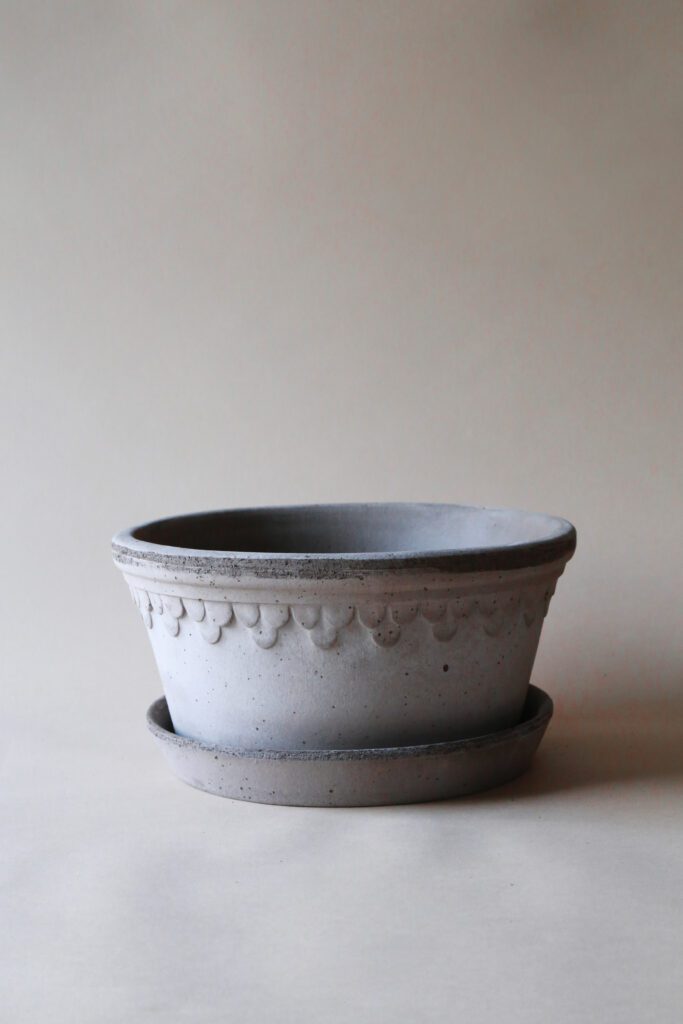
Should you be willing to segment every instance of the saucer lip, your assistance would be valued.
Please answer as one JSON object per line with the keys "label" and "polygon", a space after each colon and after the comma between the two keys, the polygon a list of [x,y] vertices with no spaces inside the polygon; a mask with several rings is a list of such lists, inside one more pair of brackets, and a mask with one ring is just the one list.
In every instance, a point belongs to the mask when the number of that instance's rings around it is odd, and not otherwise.
{"label": "saucer lip", "polygon": [[[132,568],[153,570],[155,566],[165,570],[231,578],[246,576],[269,579],[339,579],[371,573],[431,571],[457,573],[491,572],[530,568],[570,560],[576,548],[576,531],[573,525],[561,517],[509,507],[478,506],[452,503],[381,502],[371,503],[348,503],[266,506],[212,510],[156,519],[121,531],[111,540],[114,562],[123,569]],[[521,515],[534,515],[547,521],[548,535],[536,539],[510,544],[492,544],[474,548],[453,547],[392,551],[328,552],[288,552],[209,550],[161,544],[141,539],[134,535],[142,530],[174,521],[231,514],[256,515],[286,511],[307,514],[317,510],[344,509],[377,509],[382,508],[453,509]]]}
{"label": "saucer lip", "polygon": [[494,732],[472,737],[432,743],[385,747],[303,750],[264,749],[224,747],[180,735],[168,729],[163,723],[164,716],[170,718],[166,698],[162,696],[153,702],[148,709],[146,717],[148,728],[160,741],[178,748],[242,759],[305,762],[379,761],[436,757],[485,748],[491,748],[545,729],[553,714],[554,706],[552,699],[545,691],[530,684],[521,719],[517,725]]}

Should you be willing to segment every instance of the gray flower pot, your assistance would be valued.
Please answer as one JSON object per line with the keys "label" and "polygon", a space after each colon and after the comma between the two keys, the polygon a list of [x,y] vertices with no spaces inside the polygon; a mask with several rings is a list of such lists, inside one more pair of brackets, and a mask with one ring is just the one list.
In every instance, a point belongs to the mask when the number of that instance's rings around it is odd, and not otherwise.
{"label": "gray flower pot", "polygon": [[114,561],[124,574],[150,636],[175,732],[208,744],[241,749],[314,750],[380,747],[441,742],[487,734],[514,726],[520,719],[544,618],[557,580],[575,549],[576,530],[564,519],[514,510],[398,503],[309,506],[219,511],[161,520],[119,533],[113,540]]}

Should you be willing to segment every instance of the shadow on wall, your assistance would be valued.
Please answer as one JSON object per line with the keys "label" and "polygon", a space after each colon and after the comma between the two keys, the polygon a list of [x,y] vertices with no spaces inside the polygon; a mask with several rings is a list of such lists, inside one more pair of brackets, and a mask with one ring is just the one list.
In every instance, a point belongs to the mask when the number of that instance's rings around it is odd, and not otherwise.
{"label": "shadow on wall", "polygon": [[594,716],[563,717],[556,715],[549,728],[529,771],[516,781],[466,800],[493,802],[503,800],[529,798],[569,790],[619,786],[637,783],[651,784],[655,789],[659,783],[683,780],[683,698],[679,701],[642,703],[627,710],[600,709]]}
{"label": "shadow on wall", "polygon": [[579,714],[555,713],[529,770],[512,782],[475,795],[444,801],[381,807],[355,808],[356,813],[392,813],[405,812],[452,815],[460,808],[492,806],[570,793],[611,790],[615,796],[633,789],[655,796],[664,784],[683,783],[683,692],[677,700],[643,699],[636,705],[614,709],[597,706],[590,714],[586,706]]}

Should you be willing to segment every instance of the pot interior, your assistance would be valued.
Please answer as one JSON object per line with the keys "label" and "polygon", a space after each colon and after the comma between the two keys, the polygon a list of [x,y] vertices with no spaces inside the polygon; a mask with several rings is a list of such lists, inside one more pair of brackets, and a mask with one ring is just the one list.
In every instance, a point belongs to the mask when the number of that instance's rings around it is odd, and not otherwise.
{"label": "pot interior", "polygon": [[149,523],[132,531],[134,539],[156,545],[216,552],[287,554],[377,554],[431,552],[461,552],[516,547],[551,540],[573,533],[573,527],[563,519],[511,509],[492,509],[466,506],[401,503],[300,506],[229,510],[188,515]]}

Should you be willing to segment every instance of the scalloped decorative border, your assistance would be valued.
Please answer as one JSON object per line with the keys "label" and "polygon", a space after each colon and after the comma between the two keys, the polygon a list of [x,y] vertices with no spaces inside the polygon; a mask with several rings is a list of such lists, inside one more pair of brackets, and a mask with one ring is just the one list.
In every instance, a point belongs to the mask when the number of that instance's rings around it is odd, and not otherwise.
{"label": "scalloped decorative border", "polygon": [[256,645],[268,650],[277,642],[280,631],[290,620],[307,631],[312,642],[322,650],[334,647],[340,632],[356,617],[379,647],[392,647],[399,641],[402,627],[420,616],[431,624],[433,636],[438,642],[450,641],[465,621],[474,619],[489,637],[499,635],[508,619],[521,613],[525,625],[530,629],[540,612],[545,617],[555,586],[554,582],[542,591],[538,588],[508,595],[384,604],[370,602],[357,605],[327,605],[235,603],[163,595],[131,586],[131,593],[147,627],[151,629],[157,616],[172,637],[180,633],[180,621],[185,615],[198,625],[203,638],[212,645],[221,639],[223,629],[235,622],[249,629]]}

